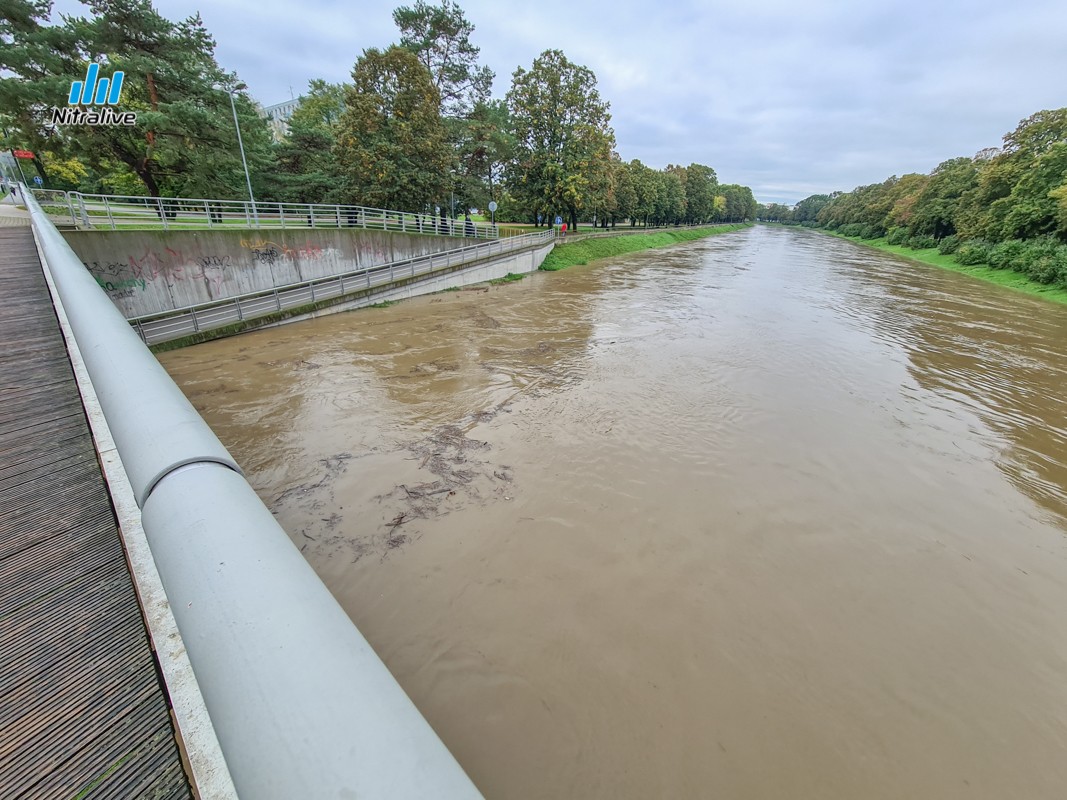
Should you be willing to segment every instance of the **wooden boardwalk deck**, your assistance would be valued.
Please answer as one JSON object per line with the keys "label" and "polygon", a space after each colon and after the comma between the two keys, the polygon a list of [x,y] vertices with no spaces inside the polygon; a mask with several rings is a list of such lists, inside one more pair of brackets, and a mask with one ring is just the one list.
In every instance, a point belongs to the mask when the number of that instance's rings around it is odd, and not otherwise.
{"label": "wooden boardwalk deck", "polygon": [[75,381],[29,228],[0,228],[0,356],[0,798],[78,798],[189,798],[193,796],[181,764],[166,696],[142,618]]}

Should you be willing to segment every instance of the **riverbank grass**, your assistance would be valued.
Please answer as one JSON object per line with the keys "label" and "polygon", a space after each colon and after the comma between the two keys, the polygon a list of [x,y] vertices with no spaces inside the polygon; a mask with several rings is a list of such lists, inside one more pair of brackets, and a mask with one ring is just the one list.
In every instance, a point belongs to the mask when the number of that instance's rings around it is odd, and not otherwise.
{"label": "riverbank grass", "polygon": [[572,266],[585,264],[592,260],[621,255],[653,248],[658,248],[750,227],[752,224],[736,224],[701,228],[682,228],[658,231],[653,233],[620,235],[600,238],[591,238],[568,243],[558,243],[539,268],[545,271],[556,271]]}
{"label": "riverbank grass", "polygon": [[916,250],[902,246],[888,244],[885,238],[869,240],[846,236],[832,231],[818,230],[818,232],[830,235],[926,264],[964,274],[1017,291],[1042,298],[1060,304],[1067,305],[1067,289],[1036,282],[1017,272],[1007,269],[995,269],[986,265],[967,266],[959,264],[952,255],[941,254],[936,248]]}
{"label": "riverbank grass", "polygon": [[503,277],[489,280],[488,282],[493,285],[499,285],[523,280],[526,275],[513,273],[509,273]]}

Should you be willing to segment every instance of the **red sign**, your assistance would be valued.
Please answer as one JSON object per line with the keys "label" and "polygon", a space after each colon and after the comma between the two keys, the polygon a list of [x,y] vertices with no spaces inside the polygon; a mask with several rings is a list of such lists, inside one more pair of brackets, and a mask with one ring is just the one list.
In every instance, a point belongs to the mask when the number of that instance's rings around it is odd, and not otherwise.
{"label": "red sign", "polygon": [[34,159],[35,155],[32,151],[22,150],[13,150],[12,152],[15,158],[26,159]]}

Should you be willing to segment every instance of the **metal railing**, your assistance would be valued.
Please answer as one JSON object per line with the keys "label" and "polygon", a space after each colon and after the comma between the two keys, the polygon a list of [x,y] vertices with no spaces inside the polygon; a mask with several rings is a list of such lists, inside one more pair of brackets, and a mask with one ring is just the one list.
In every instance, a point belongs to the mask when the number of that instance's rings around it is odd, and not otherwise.
{"label": "metal railing", "polygon": [[195,198],[164,198],[95,194],[34,189],[33,193],[52,217],[60,216],[81,229],[156,229],[169,230],[227,228],[287,229],[292,228],[349,228],[486,239],[499,238],[499,226],[438,216],[351,205],[330,204],[255,202],[254,207],[250,201]]}
{"label": "metal railing", "polygon": [[236,463],[98,285],[33,198],[27,200],[39,250],[55,284],[139,506],[146,536],[238,794],[246,798],[406,797],[480,798],[478,791],[245,480]]}
{"label": "metal railing", "polygon": [[310,305],[403,280],[445,271],[494,256],[544,245],[557,239],[554,231],[543,231],[354,270],[336,275],[299,282],[163,312],[129,318],[130,322],[145,343],[154,344],[295,308]]}

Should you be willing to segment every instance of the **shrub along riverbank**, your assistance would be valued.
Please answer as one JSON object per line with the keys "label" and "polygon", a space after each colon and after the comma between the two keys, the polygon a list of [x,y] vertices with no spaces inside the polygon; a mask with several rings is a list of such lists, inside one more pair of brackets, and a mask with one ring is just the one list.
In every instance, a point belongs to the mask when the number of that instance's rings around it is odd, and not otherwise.
{"label": "shrub along riverbank", "polygon": [[[1045,238],[1027,241],[1011,240],[994,245],[972,240],[961,244],[948,237],[937,242],[911,241],[907,244],[891,242],[893,236],[867,239],[841,231],[815,230],[931,265],[947,269],[1059,303],[1067,305],[1067,246]],[[926,247],[915,247],[922,244],[932,244]]]}
{"label": "shrub along riverbank", "polygon": [[623,234],[608,237],[587,239],[564,243],[558,243],[539,268],[545,271],[556,271],[571,266],[585,264],[591,260],[626,254],[643,250],[662,247],[750,227],[752,224],[734,224],[710,227],[669,229],[646,234]]}

